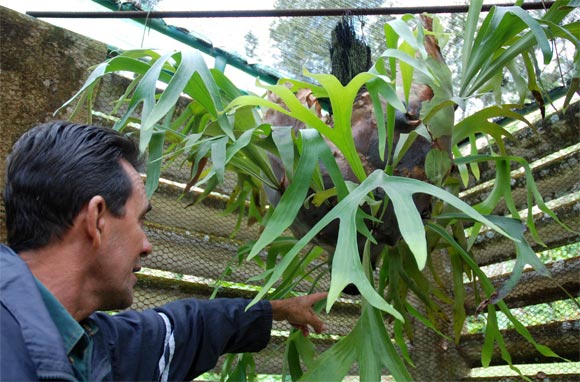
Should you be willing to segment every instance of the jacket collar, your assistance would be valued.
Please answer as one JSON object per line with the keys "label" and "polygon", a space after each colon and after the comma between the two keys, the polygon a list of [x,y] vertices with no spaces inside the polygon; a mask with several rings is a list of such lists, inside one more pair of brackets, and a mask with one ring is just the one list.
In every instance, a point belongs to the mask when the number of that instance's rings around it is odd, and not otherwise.
{"label": "jacket collar", "polygon": [[13,251],[8,247],[0,244],[0,298],[2,302],[18,322],[21,328],[24,341],[28,349],[31,359],[35,365],[39,377],[62,374],[69,374],[74,379],[72,369],[67,357],[62,338],[57,328],[49,314],[34,280],[34,276],[24,261]]}

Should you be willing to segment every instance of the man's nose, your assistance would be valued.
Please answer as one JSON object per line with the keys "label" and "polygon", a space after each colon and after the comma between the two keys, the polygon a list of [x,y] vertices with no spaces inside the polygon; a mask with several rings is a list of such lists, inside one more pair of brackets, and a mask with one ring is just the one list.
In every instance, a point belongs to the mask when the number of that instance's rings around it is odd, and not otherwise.
{"label": "man's nose", "polygon": [[143,250],[141,254],[141,257],[145,257],[152,253],[152,245],[147,238],[146,236],[144,239],[144,241]]}

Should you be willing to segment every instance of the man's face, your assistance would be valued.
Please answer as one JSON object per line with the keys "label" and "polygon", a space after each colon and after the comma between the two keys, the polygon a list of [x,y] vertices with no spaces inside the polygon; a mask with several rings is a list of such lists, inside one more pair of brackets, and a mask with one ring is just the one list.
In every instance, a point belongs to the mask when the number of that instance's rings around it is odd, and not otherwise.
{"label": "man's face", "polygon": [[134,273],[141,269],[141,258],[147,255],[152,251],[152,247],[147,238],[143,228],[144,216],[150,209],[150,205],[146,195],[144,184],[140,176],[132,166],[124,161],[120,161],[132,183],[132,192],[125,205],[125,214],[120,217],[114,217],[108,210],[106,211],[107,223],[104,230],[102,250],[99,256],[96,267],[102,281],[98,291],[103,305],[99,309],[106,310],[123,309],[129,307],[133,300],[133,289],[137,279]]}

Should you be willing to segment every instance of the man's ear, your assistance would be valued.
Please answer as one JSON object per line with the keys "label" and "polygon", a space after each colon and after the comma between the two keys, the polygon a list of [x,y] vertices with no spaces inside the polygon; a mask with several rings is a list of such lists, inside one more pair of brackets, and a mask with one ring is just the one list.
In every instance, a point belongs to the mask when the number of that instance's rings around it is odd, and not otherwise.
{"label": "man's ear", "polygon": [[103,234],[106,221],[106,202],[103,197],[97,195],[90,199],[89,203],[87,204],[86,219],[86,231],[94,246],[101,246],[102,234]]}

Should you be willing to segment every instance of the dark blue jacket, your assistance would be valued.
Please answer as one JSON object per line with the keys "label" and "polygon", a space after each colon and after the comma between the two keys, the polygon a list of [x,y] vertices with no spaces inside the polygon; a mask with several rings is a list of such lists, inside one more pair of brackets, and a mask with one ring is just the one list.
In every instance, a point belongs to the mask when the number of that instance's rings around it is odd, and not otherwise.
{"label": "dark blue jacket", "polygon": [[[269,341],[272,322],[271,304],[264,300],[245,312],[245,307],[249,301],[241,299],[219,299],[208,301],[187,299],[176,301],[157,308],[141,312],[127,311],[113,316],[97,312],[88,318],[99,328],[92,336],[94,343],[91,370],[91,381],[121,381],[190,380],[215,366],[219,356],[225,353],[250,352],[260,351]],[[61,336],[47,310],[30,271],[26,264],[8,247],[0,245],[0,381],[58,380],[75,381],[74,374],[68,360]]]}

